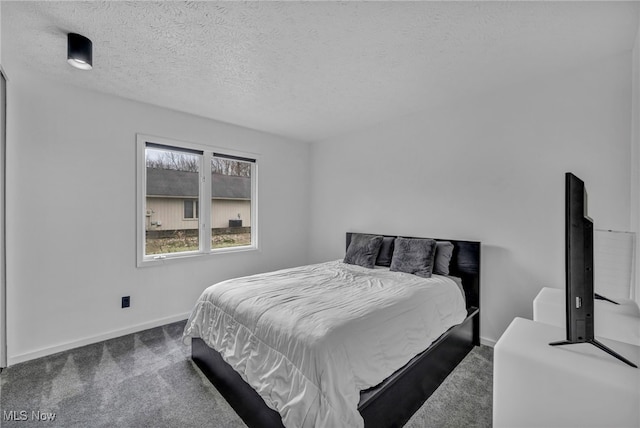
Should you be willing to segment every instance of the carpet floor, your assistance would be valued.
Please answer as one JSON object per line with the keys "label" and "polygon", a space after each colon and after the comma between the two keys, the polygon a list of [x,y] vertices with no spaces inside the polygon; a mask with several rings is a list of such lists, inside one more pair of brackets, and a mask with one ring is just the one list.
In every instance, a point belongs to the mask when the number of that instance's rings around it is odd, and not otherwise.
{"label": "carpet floor", "polygon": [[[190,347],[183,344],[181,338],[185,322],[178,322],[15,365],[3,370],[0,376],[0,427],[132,427],[176,428],[197,427],[245,427],[241,420],[190,359]],[[406,424],[405,428],[442,427],[492,427],[492,347],[481,346],[475,348]]]}

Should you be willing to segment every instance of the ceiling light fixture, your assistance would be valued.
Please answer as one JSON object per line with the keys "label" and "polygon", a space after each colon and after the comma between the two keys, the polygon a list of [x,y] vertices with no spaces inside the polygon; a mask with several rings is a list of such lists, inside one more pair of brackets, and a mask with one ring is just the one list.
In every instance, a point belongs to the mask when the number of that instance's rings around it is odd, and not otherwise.
{"label": "ceiling light fixture", "polygon": [[68,51],[67,60],[70,65],[76,68],[84,70],[88,70],[92,69],[92,44],[91,40],[79,34],[73,33],[68,33]]}

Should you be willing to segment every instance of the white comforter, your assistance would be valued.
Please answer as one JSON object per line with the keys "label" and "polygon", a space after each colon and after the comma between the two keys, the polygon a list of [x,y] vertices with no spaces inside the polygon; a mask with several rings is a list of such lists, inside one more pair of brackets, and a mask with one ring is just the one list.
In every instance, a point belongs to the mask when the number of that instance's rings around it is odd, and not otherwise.
{"label": "white comforter", "polygon": [[436,275],[429,279],[382,269],[369,269],[334,261],[224,281],[207,288],[200,297],[187,323],[184,334],[185,342],[191,337],[200,337],[211,347],[219,351],[224,359],[260,394],[268,406],[280,412],[285,427],[361,427],[365,424],[357,409],[360,391],[376,385],[425,349],[447,329],[463,321],[466,315],[465,303],[459,288],[452,279]]}

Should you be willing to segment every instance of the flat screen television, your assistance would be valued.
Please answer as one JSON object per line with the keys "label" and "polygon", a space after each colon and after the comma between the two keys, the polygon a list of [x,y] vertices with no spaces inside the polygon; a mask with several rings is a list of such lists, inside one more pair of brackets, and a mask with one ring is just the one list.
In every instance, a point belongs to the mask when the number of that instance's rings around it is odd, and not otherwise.
{"label": "flat screen television", "polygon": [[[581,343],[589,343],[597,347],[633,367],[637,366],[614,351],[597,341],[594,334],[594,300],[596,296],[594,290],[594,235],[593,222],[587,213],[587,194],[584,182],[569,171],[565,176],[565,247],[566,281],[566,340],[549,344],[553,346]],[[601,296],[597,297],[615,304],[615,302]]]}

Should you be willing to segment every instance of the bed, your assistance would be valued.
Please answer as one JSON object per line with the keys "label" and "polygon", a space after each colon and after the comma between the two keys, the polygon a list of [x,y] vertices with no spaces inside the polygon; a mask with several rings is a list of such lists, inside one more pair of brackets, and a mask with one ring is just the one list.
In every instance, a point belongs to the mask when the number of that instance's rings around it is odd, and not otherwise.
{"label": "bed", "polygon": [[[387,271],[398,268],[382,257],[375,257],[375,265],[368,268],[336,261],[227,281],[208,288],[200,298],[185,328],[185,340],[191,339],[193,360],[249,427],[284,427],[283,420],[291,425],[389,427],[403,425],[479,341],[480,263],[480,242],[437,239],[438,244],[451,245],[447,275],[437,275],[425,280],[419,272],[414,275]],[[452,315],[444,314],[446,331],[426,339],[435,332],[425,329],[424,339],[431,343],[415,352],[420,341],[414,333],[422,328],[421,319],[429,314],[443,311],[439,306],[407,321],[397,317],[409,313],[404,306],[419,301],[420,308],[435,298],[419,296],[432,286],[445,300],[457,293],[463,297]],[[289,301],[310,300],[317,307],[325,307],[324,294],[336,305],[325,308],[337,324],[323,329],[329,332],[326,336],[314,336],[313,326],[324,326],[324,321],[314,319],[320,310],[307,311],[288,320]],[[380,253],[394,251],[392,243],[423,242],[427,239],[374,235],[380,238]],[[263,309],[260,305],[280,294],[292,277],[296,279],[296,287],[288,292],[299,295],[279,297],[277,305]],[[331,286],[347,276],[350,280],[344,300],[331,295]],[[347,293],[358,293],[363,284],[373,302],[366,307],[358,296],[353,304],[345,297]],[[289,330],[294,337],[305,323],[311,326],[312,332],[284,342],[278,329]],[[397,364],[403,358],[410,358],[406,364],[378,379],[384,370],[378,370],[378,363]],[[347,257],[357,242],[372,235],[346,233]],[[241,307],[258,307],[254,320],[244,317]],[[254,287],[272,287],[269,296],[261,296]],[[280,313],[276,321],[264,322],[275,307]],[[272,352],[279,360],[268,364],[260,359]],[[219,300],[223,294],[227,300],[210,305],[208,293]],[[299,408],[300,404],[310,400],[318,406]],[[389,331],[398,328],[399,344]],[[398,355],[397,348],[407,348],[407,355]],[[339,320],[351,314],[358,315],[343,323]],[[401,277],[400,286],[387,282]],[[394,321],[382,323],[377,319],[381,316]],[[290,381],[291,385],[283,384],[283,372]],[[314,294],[318,284],[322,284],[322,293]],[[355,398],[351,392],[354,385],[359,386]],[[388,299],[392,293],[395,299],[391,305]],[[379,362],[368,365],[368,359]]]}

